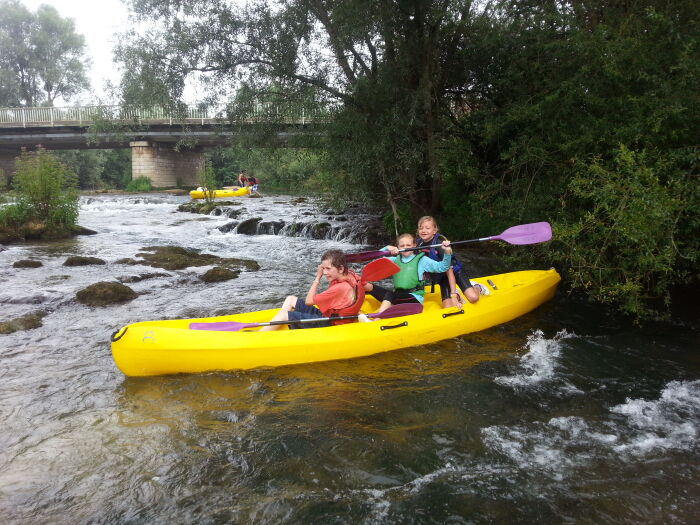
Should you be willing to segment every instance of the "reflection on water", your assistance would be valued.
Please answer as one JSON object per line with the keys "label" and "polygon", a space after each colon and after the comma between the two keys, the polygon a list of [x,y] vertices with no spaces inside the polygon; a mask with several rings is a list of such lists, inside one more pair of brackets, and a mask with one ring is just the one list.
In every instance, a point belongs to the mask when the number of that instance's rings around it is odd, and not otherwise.
{"label": "reflection on water", "polygon": [[[697,333],[687,328],[632,329],[604,317],[601,312],[562,297],[507,325],[459,338],[360,359],[240,372],[125,379],[112,363],[108,341],[114,327],[144,319],[203,316],[275,306],[286,294],[304,292],[320,254],[331,246],[351,251],[361,248],[344,242],[267,235],[245,236],[216,230],[229,219],[174,213],[179,197],[99,197],[83,203],[80,223],[101,233],[57,245],[24,244],[0,252],[0,300],[5,320],[40,308],[49,311],[41,328],[0,337],[0,515],[5,523],[248,523],[397,523],[490,522],[691,523],[698,514],[700,391]],[[73,302],[74,292],[90,283],[153,271],[145,267],[125,267],[114,262],[156,244],[178,244],[226,257],[251,257],[261,262],[261,272],[243,272],[239,279],[214,286],[202,284],[196,277],[208,268],[187,269],[129,284],[142,295],[124,307],[88,308]],[[285,217],[290,199],[256,200],[247,213]],[[64,258],[75,253],[105,258],[106,266],[77,268],[62,267]],[[10,268],[13,261],[30,257],[43,261],[43,268],[22,270]]]}

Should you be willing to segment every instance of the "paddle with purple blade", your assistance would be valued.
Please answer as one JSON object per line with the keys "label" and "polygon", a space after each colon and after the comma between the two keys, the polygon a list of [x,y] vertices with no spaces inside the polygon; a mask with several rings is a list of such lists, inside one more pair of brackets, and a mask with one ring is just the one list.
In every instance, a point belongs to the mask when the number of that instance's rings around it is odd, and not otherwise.
{"label": "paddle with purple blade", "polygon": [[[510,227],[498,235],[475,239],[451,242],[451,245],[457,245],[478,242],[500,240],[515,245],[523,245],[534,244],[544,242],[551,240],[552,236],[551,225],[547,222],[537,222]],[[383,250],[377,250],[350,254],[346,254],[346,259],[350,262],[360,262],[390,255],[389,251]],[[432,244],[434,245],[422,246],[421,249],[442,246],[442,244]],[[411,249],[404,249],[399,252],[415,251]]]}

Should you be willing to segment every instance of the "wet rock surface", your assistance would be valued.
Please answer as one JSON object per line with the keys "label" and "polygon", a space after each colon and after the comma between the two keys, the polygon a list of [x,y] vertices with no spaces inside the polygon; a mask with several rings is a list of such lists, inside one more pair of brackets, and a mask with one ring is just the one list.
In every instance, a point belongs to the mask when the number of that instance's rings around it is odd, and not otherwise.
{"label": "wet rock surface", "polygon": [[152,272],[138,275],[125,276],[118,278],[118,281],[122,283],[134,283],[149,279],[163,277],[170,277],[170,274],[162,272]]}
{"label": "wet rock surface", "polygon": [[79,225],[75,225],[67,230],[62,229],[50,228],[45,221],[34,220],[30,220],[16,228],[0,226],[0,244],[9,244],[17,241],[38,239],[47,241],[64,239],[79,235],[91,235],[99,233]]}
{"label": "wet rock surface", "polygon": [[96,257],[78,256],[72,256],[67,258],[63,265],[64,266],[76,266],[99,265],[105,265],[106,261],[102,259]]}
{"label": "wet rock surface", "polygon": [[249,271],[256,271],[260,268],[258,263],[252,260],[235,258],[223,258],[210,254],[203,254],[193,250],[177,246],[153,246],[144,248],[135,255],[143,260],[123,259],[117,262],[128,264],[141,264],[168,270],[180,270],[189,267],[195,267],[213,265],[237,269],[245,269]]}
{"label": "wet rock surface", "polygon": [[29,314],[10,320],[11,321],[0,322],[0,334],[9,334],[18,331],[28,330],[38,328],[42,326],[42,318],[47,315],[47,312],[39,311]]}
{"label": "wet rock surface", "polygon": [[[242,206],[240,202],[230,201],[211,202],[203,201],[193,201],[181,204],[177,209],[178,211],[202,214],[208,214],[212,213],[219,216],[221,208],[238,206]],[[215,212],[219,211],[219,213]]]}
{"label": "wet rock surface", "polygon": [[239,224],[237,229],[237,233],[241,234],[250,235],[255,235],[257,232],[258,223],[262,222],[262,217],[255,217],[243,221]]}
{"label": "wet rock surface", "polygon": [[206,272],[201,276],[201,280],[208,283],[212,283],[225,281],[230,280],[236,278],[240,275],[240,270],[232,270],[227,268],[221,267],[216,267],[211,269]]}
{"label": "wet rock surface", "polygon": [[20,260],[13,263],[13,267],[16,268],[37,268],[43,266],[43,263],[39,261],[35,260],[28,260],[24,259],[26,260]]}
{"label": "wet rock surface", "polygon": [[135,299],[138,295],[135,291],[123,284],[115,282],[98,282],[87,287],[77,292],[76,297],[80,303],[90,306],[105,306],[116,303],[123,303]]}

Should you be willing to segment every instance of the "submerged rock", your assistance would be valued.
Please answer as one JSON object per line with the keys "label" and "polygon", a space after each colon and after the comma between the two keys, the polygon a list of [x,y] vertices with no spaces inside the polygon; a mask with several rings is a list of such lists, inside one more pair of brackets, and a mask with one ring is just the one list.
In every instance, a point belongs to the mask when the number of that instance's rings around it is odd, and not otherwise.
{"label": "submerged rock", "polygon": [[153,278],[164,277],[170,277],[170,274],[165,273],[161,272],[153,272],[136,275],[126,276],[118,278],[119,282],[124,283],[134,283]]}
{"label": "submerged rock", "polygon": [[231,268],[243,268],[250,271],[255,271],[259,270],[259,266],[256,261],[236,258],[222,258],[215,255],[198,253],[197,251],[177,246],[152,246],[143,248],[136,256],[144,259],[136,263],[169,270],[180,270],[189,267],[195,267],[212,265],[216,265]]}
{"label": "submerged rock", "polygon": [[73,229],[73,233],[76,235],[94,235],[98,233],[97,231],[78,225],[75,225]]}
{"label": "submerged rock", "polygon": [[35,260],[20,260],[13,263],[13,267],[16,268],[35,268],[43,266],[43,263],[39,261]]}
{"label": "submerged rock", "polygon": [[201,276],[201,280],[208,283],[218,282],[230,280],[238,277],[240,273],[240,270],[231,270],[227,268],[221,267],[216,267],[211,269],[206,272]]}
{"label": "submerged rock", "polygon": [[76,297],[79,302],[91,306],[104,306],[115,303],[126,302],[132,300],[138,296],[136,292],[127,286],[116,282],[98,282],[87,287],[77,292]]}
{"label": "submerged rock", "polygon": [[0,334],[9,334],[18,331],[34,329],[42,326],[42,318],[47,315],[47,312],[41,311],[29,314],[4,322],[0,322]]}
{"label": "submerged rock", "polygon": [[75,266],[98,265],[104,265],[107,263],[102,259],[95,257],[76,256],[72,256],[67,258],[63,265],[66,266]]}
{"label": "submerged rock", "polygon": [[181,204],[177,209],[179,211],[191,213],[208,214],[215,210],[215,215],[220,215],[222,212],[216,213],[218,208],[225,207],[240,206],[241,202],[229,201],[218,201],[209,203],[205,200],[198,200]]}

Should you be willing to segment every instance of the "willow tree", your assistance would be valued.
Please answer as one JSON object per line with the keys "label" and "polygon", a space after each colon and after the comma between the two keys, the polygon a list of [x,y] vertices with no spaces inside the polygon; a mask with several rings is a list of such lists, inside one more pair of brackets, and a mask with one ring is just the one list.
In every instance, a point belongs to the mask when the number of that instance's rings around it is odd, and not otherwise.
{"label": "willow tree", "polygon": [[132,0],[130,6],[136,16],[152,29],[146,33],[130,32],[116,54],[124,64],[124,92],[132,100],[139,96],[164,98],[164,86],[171,101],[180,100],[189,82],[203,82],[208,94],[227,99],[243,88],[256,95],[275,93],[278,97],[291,100],[308,99],[310,89],[316,101],[336,108],[334,121],[325,135],[328,157],[337,177],[335,187],[358,194],[385,195],[395,209],[404,204],[423,210],[439,207],[440,172],[437,157],[441,141],[450,125],[456,72],[452,66],[473,21],[471,0],[295,0],[287,2],[252,0],[244,4],[217,0]]}

